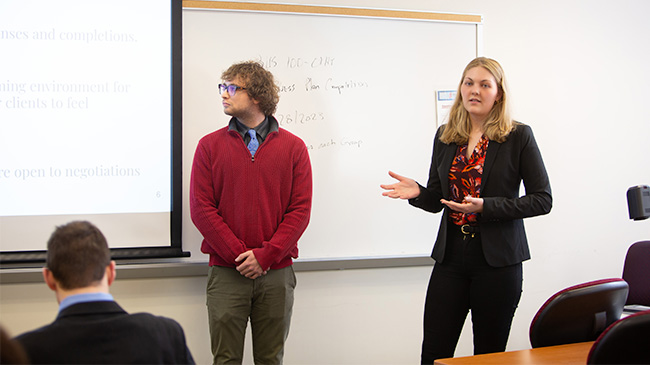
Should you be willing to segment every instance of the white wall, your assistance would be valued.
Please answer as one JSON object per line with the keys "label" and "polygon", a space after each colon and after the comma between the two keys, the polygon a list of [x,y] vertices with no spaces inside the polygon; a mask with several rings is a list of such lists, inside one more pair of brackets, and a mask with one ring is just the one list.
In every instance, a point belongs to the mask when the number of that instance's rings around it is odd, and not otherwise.
{"label": "white wall", "polygon": [[[448,1],[436,0],[311,0],[308,4],[319,4],[481,14],[484,18],[484,54],[501,62],[510,81],[516,118],[532,125],[548,169],[554,194],[554,207],[550,215],[526,220],[533,259],[524,264],[524,294],[515,318],[508,349],[529,348],[528,327],[537,309],[553,293],[572,284],[608,277],[620,277],[626,248],[634,241],[650,238],[650,221],[633,222],[628,219],[625,193],[628,187],[639,184],[650,184],[650,172],[647,155],[650,125],[646,119],[650,73],[646,64],[650,54],[650,46],[645,39],[650,29],[644,18],[650,11],[650,2],[643,0],[602,1],[552,0],[541,2],[514,0],[487,1],[469,0]],[[419,361],[422,308],[430,267],[299,272],[293,321],[285,358],[287,364],[409,364]],[[128,311],[147,311],[176,318],[185,327],[196,361],[208,364],[210,357],[205,308],[204,277],[119,280],[113,285],[113,293]],[[0,322],[14,335],[51,321],[57,312],[54,297],[43,284],[5,284],[0,287]],[[184,242],[196,253],[200,237],[187,217],[184,222]],[[456,355],[471,355],[471,330],[466,327]],[[224,35],[236,39],[236,31],[224,31]],[[422,166],[422,176],[426,176],[428,166]],[[400,128],[387,123],[386,128]],[[387,171],[400,166],[386,166]]]}

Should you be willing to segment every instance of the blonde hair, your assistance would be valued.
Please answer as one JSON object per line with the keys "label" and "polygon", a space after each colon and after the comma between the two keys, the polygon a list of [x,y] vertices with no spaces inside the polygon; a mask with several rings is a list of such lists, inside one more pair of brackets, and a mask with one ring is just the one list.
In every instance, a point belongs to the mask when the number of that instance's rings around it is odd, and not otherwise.
{"label": "blonde hair", "polygon": [[495,79],[499,89],[501,96],[492,108],[485,122],[485,134],[488,139],[498,142],[504,142],[510,132],[514,130],[516,125],[511,116],[510,111],[508,93],[509,93],[504,72],[500,64],[491,58],[479,57],[473,60],[466,66],[459,84],[456,97],[450,112],[447,123],[440,137],[441,141],[448,144],[453,143],[460,144],[464,144],[468,142],[471,129],[471,123],[469,114],[463,105],[461,91],[462,86],[466,75],[469,70],[476,67],[482,67],[491,73]]}

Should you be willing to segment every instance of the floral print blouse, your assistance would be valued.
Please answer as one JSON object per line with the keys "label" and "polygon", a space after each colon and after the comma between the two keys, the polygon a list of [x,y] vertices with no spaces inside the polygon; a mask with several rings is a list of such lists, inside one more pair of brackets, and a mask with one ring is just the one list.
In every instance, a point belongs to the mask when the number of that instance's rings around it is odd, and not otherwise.
{"label": "floral print blouse", "polygon": [[[467,157],[467,144],[459,146],[448,175],[451,200],[459,203],[463,203],[465,196],[480,197],[481,184],[484,162],[489,141],[489,139],[483,135],[478,142],[469,159]],[[457,225],[469,224],[473,225],[477,224],[477,213],[464,213],[452,211],[449,217],[450,221]]]}

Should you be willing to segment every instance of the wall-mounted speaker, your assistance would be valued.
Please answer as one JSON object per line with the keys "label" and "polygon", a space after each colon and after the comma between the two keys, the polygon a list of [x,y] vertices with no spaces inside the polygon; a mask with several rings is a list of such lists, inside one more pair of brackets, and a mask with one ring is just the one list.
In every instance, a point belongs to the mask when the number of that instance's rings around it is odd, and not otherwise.
{"label": "wall-mounted speaker", "polygon": [[637,185],[639,186],[630,187],[627,191],[627,199],[629,214],[629,219],[640,220],[647,219],[650,215],[650,187],[647,185]]}

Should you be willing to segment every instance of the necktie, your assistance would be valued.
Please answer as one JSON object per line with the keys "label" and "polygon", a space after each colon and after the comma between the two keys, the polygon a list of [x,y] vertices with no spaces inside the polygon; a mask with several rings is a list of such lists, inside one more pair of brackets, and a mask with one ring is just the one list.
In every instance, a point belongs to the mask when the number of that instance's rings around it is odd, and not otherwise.
{"label": "necktie", "polygon": [[254,129],[249,129],[248,133],[251,137],[251,139],[248,145],[248,148],[251,153],[253,157],[255,153],[259,146],[259,143],[256,137],[256,133]]}

